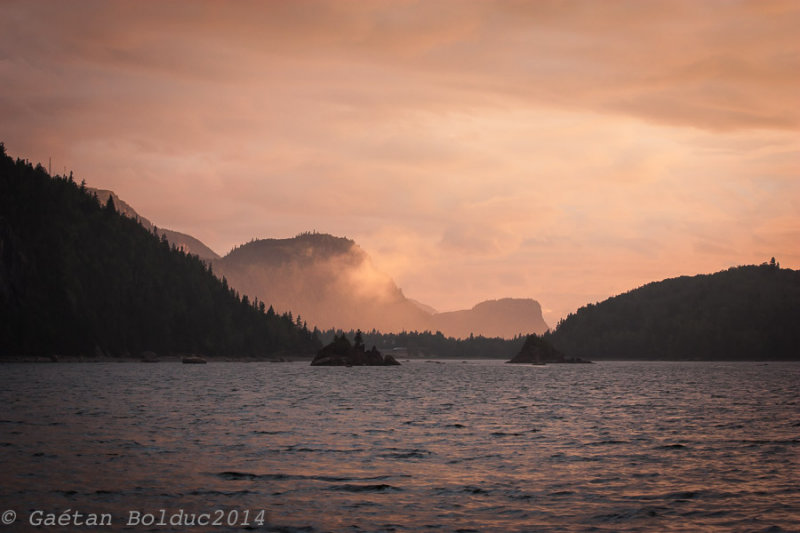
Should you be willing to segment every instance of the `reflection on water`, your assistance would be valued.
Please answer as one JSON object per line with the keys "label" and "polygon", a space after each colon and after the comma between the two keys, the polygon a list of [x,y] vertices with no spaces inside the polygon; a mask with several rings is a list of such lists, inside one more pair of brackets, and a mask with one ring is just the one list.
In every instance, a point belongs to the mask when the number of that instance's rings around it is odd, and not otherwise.
{"label": "reflection on water", "polygon": [[[3,469],[0,510],[13,509],[19,515],[13,531],[69,531],[59,526],[33,528],[27,521],[31,511],[112,513],[115,530],[168,531],[170,526],[124,526],[129,511],[154,512],[268,511],[267,530],[284,531],[773,531],[797,531],[800,527],[800,410],[797,399],[800,365],[741,363],[605,363],[590,365],[510,366],[495,361],[437,364],[413,362],[400,367],[309,367],[307,363],[267,364],[246,363],[176,364],[11,364],[0,366],[0,455]],[[194,527],[190,531],[240,530],[220,526]]]}

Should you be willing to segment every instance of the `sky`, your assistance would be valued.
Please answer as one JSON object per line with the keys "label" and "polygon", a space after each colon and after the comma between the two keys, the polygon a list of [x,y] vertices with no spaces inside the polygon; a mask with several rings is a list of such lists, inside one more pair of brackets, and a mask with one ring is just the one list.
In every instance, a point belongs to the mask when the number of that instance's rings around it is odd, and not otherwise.
{"label": "sky", "polygon": [[776,258],[783,267],[800,269],[800,3],[794,0],[726,1],[291,1],[4,1],[0,3],[0,138],[10,155],[52,165],[53,174],[71,170],[91,187],[111,189],[156,225],[194,235],[220,254],[254,238],[285,238],[309,230],[353,238],[408,296],[442,311],[468,308],[482,300],[509,297],[537,298],[550,325],[579,307],[663,278],[712,272]]}

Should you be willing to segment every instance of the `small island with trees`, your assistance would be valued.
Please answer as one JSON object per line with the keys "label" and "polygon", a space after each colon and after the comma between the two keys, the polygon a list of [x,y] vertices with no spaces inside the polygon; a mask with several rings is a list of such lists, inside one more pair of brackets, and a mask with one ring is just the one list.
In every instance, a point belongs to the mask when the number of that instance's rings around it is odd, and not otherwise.
{"label": "small island with trees", "polygon": [[361,332],[357,330],[352,345],[344,334],[334,336],[333,341],[320,349],[311,363],[312,366],[396,366],[400,364],[391,354],[383,356],[374,345],[368,352],[365,348]]}

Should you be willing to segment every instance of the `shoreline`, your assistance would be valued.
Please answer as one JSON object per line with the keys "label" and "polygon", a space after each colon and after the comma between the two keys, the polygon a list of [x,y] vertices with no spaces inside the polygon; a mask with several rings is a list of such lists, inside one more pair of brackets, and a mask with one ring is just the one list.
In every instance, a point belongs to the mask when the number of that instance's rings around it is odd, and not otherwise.
{"label": "shoreline", "polygon": [[[145,364],[174,363],[183,364],[183,359],[190,356],[189,354],[181,355],[160,356],[154,360],[148,360],[142,357],[124,356],[117,357],[105,356],[58,356],[54,357],[40,356],[12,356],[0,357],[0,364],[7,363],[28,363],[47,364],[70,363],[141,363]],[[270,363],[310,361],[314,355],[307,355],[251,357],[223,356],[210,357],[194,355],[200,357],[209,363],[216,362],[266,362]]]}
{"label": "shoreline", "polygon": [[[96,363],[141,363],[146,364],[169,363],[176,363],[183,364],[183,359],[191,356],[190,354],[160,356],[155,360],[147,360],[141,357],[125,356],[116,357],[106,356],[59,356],[55,357],[39,356],[8,356],[0,357],[0,364],[17,364],[21,363],[32,364],[83,363],[89,364]],[[594,359],[591,363],[606,362],[630,362],[653,363],[667,362],[680,363],[800,363],[800,359],[728,359],[722,360],[706,359]],[[288,355],[257,357],[223,356],[210,357],[206,356],[199,356],[208,363],[229,362],[252,363],[280,363],[311,362],[314,357],[313,353],[305,355]],[[510,362],[505,358],[481,357],[408,357],[400,359],[404,361],[459,362],[487,360]],[[569,363],[558,363],[554,362],[547,365],[572,365]],[[530,366],[530,363],[522,363],[517,366]]]}

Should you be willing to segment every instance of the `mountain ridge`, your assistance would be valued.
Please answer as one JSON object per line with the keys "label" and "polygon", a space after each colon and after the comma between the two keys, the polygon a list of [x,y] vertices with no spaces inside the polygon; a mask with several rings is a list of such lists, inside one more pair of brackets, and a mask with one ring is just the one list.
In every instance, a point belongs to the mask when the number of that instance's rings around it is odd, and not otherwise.
{"label": "mountain ridge", "polygon": [[[505,298],[480,302],[471,309],[439,313],[429,306],[406,297],[390,276],[378,270],[367,253],[353,240],[322,233],[302,233],[293,238],[254,240],[236,248],[229,254],[213,263],[215,270],[240,291],[275,305],[277,311],[291,307],[311,324],[324,330],[329,328],[387,332],[414,331],[440,331],[448,337],[466,338],[470,335],[492,337],[512,338],[520,334],[543,333],[549,329],[543,318],[540,304],[533,299]],[[269,283],[277,278],[281,284]]]}
{"label": "mountain ridge", "polygon": [[183,251],[197,256],[201,259],[206,261],[218,259],[221,257],[209,247],[193,236],[180,232],[164,228],[158,227],[148,219],[142,216],[131,206],[120,198],[117,194],[110,190],[105,189],[87,188],[88,192],[96,194],[101,205],[105,205],[109,197],[112,197],[117,211],[124,215],[137,221],[149,231],[154,231],[158,236],[165,235],[170,243]]}
{"label": "mountain ridge", "polygon": [[167,238],[170,244],[211,264],[215,273],[241,293],[264,302],[278,312],[290,312],[306,321],[311,327],[347,329],[378,330],[386,332],[415,331],[442,331],[445,335],[460,338],[478,335],[511,339],[518,334],[543,333],[549,329],[542,316],[540,304],[534,299],[506,298],[483,301],[468,309],[440,313],[430,306],[406,297],[390,276],[378,270],[367,253],[353,239],[315,232],[303,232],[294,237],[255,239],[237,246],[224,256],[220,256],[194,236],[158,227],[113,192],[105,189],[90,189],[103,205],[111,196],[120,213],[136,220],[147,229]]}
{"label": "mountain ridge", "polygon": [[[127,206],[110,192],[103,207],[98,200],[98,194],[74,183],[71,177],[50,177],[42,166],[9,158],[0,142],[0,304],[0,355],[29,354],[84,354],[92,350],[115,355],[150,347],[170,352],[202,350],[210,354],[249,354],[255,357],[300,346],[304,350],[319,344],[319,339],[288,313],[278,314],[261,302],[238,293],[223,277],[214,277],[211,263],[170,244],[165,233],[160,239],[144,227],[133,209],[121,217]],[[782,268],[774,259],[763,264],[734,267],[716,273],[685,276],[652,282],[600,302],[581,307],[543,337],[571,357],[596,359],[681,360],[800,360],[800,271]],[[269,256],[278,268],[317,264],[317,256],[336,259],[329,266],[343,275],[341,287],[322,284],[315,289],[341,291],[368,302],[374,299],[357,291],[362,283],[386,289],[386,300],[414,310],[415,316],[430,319],[435,315],[406,297],[389,277],[375,269],[368,255],[351,239],[311,233],[288,239],[266,239],[237,247],[229,257],[245,257],[250,253],[256,268],[263,266],[263,253],[283,245],[282,253]],[[519,335],[510,341],[479,336],[461,342],[430,331],[381,334],[365,331],[364,336],[392,349],[458,356],[468,349],[477,356],[487,354],[488,345],[498,354],[523,341]],[[534,300],[508,298],[476,304],[471,312],[491,311],[492,305],[522,306],[541,311]],[[441,315],[457,316],[459,311]]]}

